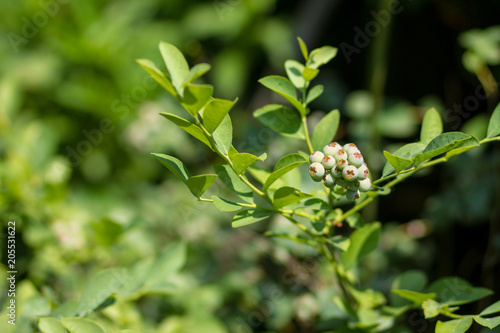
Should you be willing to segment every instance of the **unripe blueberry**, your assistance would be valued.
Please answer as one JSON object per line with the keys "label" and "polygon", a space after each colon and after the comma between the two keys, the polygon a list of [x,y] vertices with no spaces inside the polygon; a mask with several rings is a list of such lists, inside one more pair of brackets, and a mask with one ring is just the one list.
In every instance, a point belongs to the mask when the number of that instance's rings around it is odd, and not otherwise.
{"label": "unripe blueberry", "polygon": [[365,179],[360,181],[359,191],[360,190],[362,192],[367,192],[371,189],[372,183],[371,185],[371,180],[368,178]]}
{"label": "unripe blueberry", "polygon": [[324,154],[320,151],[316,151],[310,155],[309,159],[310,163],[321,162],[323,160],[324,156]]}
{"label": "unripe blueberry", "polygon": [[326,168],[324,169],[330,170],[336,166],[336,162],[333,156],[329,155],[325,155],[321,163]]}
{"label": "unripe blueberry", "polygon": [[342,146],[336,142],[333,142],[327,145],[323,148],[323,152],[325,155],[329,155],[334,156],[334,155],[338,150],[342,148]]}
{"label": "unripe blueberry", "polygon": [[324,185],[330,188],[334,187],[336,183],[336,182],[335,178],[332,177],[330,173],[326,173],[324,177],[323,176],[323,181]]}
{"label": "unripe blueberry", "polygon": [[346,152],[347,151],[351,148],[356,148],[357,150],[357,146],[353,143],[348,143],[344,145],[343,148]]}
{"label": "unripe blueberry", "polygon": [[363,163],[358,169],[358,178],[359,180],[363,180],[367,178],[369,173],[369,170],[366,164],[367,163]]}
{"label": "unripe blueberry", "polygon": [[349,182],[343,178],[336,178],[336,184],[343,187],[347,187]]}
{"label": "unripe blueberry", "polygon": [[349,181],[347,185],[347,188],[350,190],[355,191],[359,189],[360,185],[359,179],[358,181],[357,179],[353,181]]}
{"label": "unripe blueberry", "polygon": [[364,161],[363,156],[362,157],[361,153],[355,152],[351,154],[349,154],[348,161],[349,164],[354,166],[357,168],[361,167]]}
{"label": "unripe blueberry", "polygon": [[333,168],[332,168],[330,173],[331,173],[332,176],[336,178],[342,178],[342,170],[338,168],[338,166],[337,166]]}
{"label": "unripe blueberry", "polygon": [[354,191],[350,190],[347,190],[346,194],[346,198],[349,200],[353,201],[357,200],[360,196],[360,191],[358,190]]}
{"label": "unripe blueberry", "polygon": [[356,167],[352,165],[348,165],[342,170],[343,176],[344,179],[348,181],[352,181],[356,179],[358,175],[358,171]]}
{"label": "unripe blueberry", "polygon": [[342,149],[338,149],[333,155],[335,159],[337,162],[342,159],[345,159],[347,161],[348,156],[345,150]]}
{"label": "unripe blueberry", "polygon": [[309,173],[311,177],[313,180],[318,182],[322,180],[322,179],[325,174],[325,169],[322,164],[318,162],[315,162],[311,164],[309,168]]}
{"label": "unripe blueberry", "polygon": [[337,168],[341,170],[343,170],[348,164],[347,160],[345,159],[341,159],[337,160]]}

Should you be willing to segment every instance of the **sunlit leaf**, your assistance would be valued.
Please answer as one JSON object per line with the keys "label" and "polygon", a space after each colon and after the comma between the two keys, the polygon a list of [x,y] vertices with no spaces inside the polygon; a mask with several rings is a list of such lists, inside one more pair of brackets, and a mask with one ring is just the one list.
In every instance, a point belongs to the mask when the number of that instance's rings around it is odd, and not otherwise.
{"label": "sunlit leaf", "polygon": [[209,147],[212,150],[212,145],[201,128],[185,119],[176,115],[168,113],[161,113],[162,117],[163,116],[183,130]]}
{"label": "sunlit leaf", "polygon": [[166,77],[164,73],[159,70],[153,62],[147,59],[138,59],[137,61],[142,68],[158,83],[168,92],[174,97],[178,99],[178,95],[175,89],[170,80]]}
{"label": "sunlit leaf", "polygon": [[424,317],[427,319],[433,318],[439,315],[440,311],[443,305],[439,303],[432,299],[427,299],[429,300],[424,301],[421,306],[424,312]]}
{"label": "sunlit leaf", "polygon": [[38,326],[41,332],[46,333],[68,333],[68,332],[63,325],[58,319],[50,317],[41,317],[38,322]]}
{"label": "sunlit leaf", "polygon": [[210,85],[201,85],[189,84],[185,87],[183,99],[180,99],[180,104],[194,117],[196,117],[198,113],[206,104],[210,99],[212,95],[213,91],[213,87]]}
{"label": "sunlit leaf", "polygon": [[302,75],[302,71],[304,70],[304,65],[294,60],[286,60],[285,63],[285,68],[287,75],[289,79],[297,89],[302,89],[304,88],[306,83]]}
{"label": "sunlit leaf", "polygon": [[309,53],[309,58],[306,64],[307,67],[316,68],[316,69],[323,65],[327,63],[331,60],[337,55],[338,49],[334,47],[328,46],[323,46],[323,47],[312,50],[310,54]]}
{"label": "sunlit leaf", "polygon": [[299,37],[297,37],[297,41],[298,40],[301,52],[306,62],[308,59],[308,50],[306,45],[304,41]]}
{"label": "sunlit leaf", "polygon": [[411,301],[416,304],[420,305],[426,301],[427,300],[436,298],[436,294],[434,293],[423,293],[410,290],[394,289],[390,291],[406,299]]}
{"label": "sunlit leaf", "polygon": [[302,77],[303,77],[305,81],[309,82],[313,80],[319,74],[319,70],[314,68],[306,67],[305,67],[302,72]]}
{"label": "sunlit leaf", "polygon": [[182,85],[184,89],[188,84],[189,84],[199,78],[205,74],[211,69],[211,65],[205,63],[201,63],[192,67],[184,81]]}
{"label": "sunlit leaf", "polygon": [[229,165],[214,165],[213,168],[216,173],[221,181],[230,189],[241,197],[244,201],[248,202],[253,203],[253,193],[250,187],[242,181]]}
{"label": "sunlit leaf", "polygon": [[238,204],[233,202],[216,196],[212,196],[212,198],[213,202],[217,209],[224,212],[229,211],[236,211],[242,208],[243,207]]}
{"label": "sunlit leaf", "polygon": [[426,145],[433,139],[439,135],[443,132],[443,125],[441,117],[439,113],[435,108],[431,108],[425,113],[422,125],[420,137],[420,142]]}
{"label": "sunlit leaf", "polygon": [[[412,159],[420,153],[425,147],[426,146],[419,142],[414,142],[416,143],[412,143],[404,145],[391,155],[397,157],[399,157],[405,159]],[[386,176],[390,174],[395,171],[395,168],[388,162],[387,162],[383,170],[382,176]]]}
{"label": "sunlit leaf", "polygon": [[[419,292],[423,290],[427,283],[427,275],[423,272],[419,270],[408,270],[398,275],[394,280],[391,286],[391,289],[409,290]],[[391,304],[396,307],[409,304],[408,300],[402,298],[394,293],[390,293]]]}
{"label": "sunlit leaf", "polygon": [[470,283],[463,279],[456,277],[443,277],[433,282],[427,289],[427,291],[436,293],[440,302],[449,305],[458,305],[470,303],[493,294],[493,292],[487,288],[477,287],[473,287]]}
{"label": "sunlit leaf", "polygon": [[233,168],[238,175],[244,173],[245,170],[255,162],[264,160],[264,159],[248,153],[238,153],[234,155],[229,156],[231,157],[230,158],[233,163]]}
{"label": "sunlit leaf", "polygon": [[308,162],[299,154],[294,154],[290,154],[283,157],[279,160],[270,176],[267,179],[263,187],[264,191],[265,191],[277,180],[288,172],[301,165],[302,164]]}
{"label": "sunlit leaf", "polygon": [[500,312],[500,300],[498,301],[484,309],[480,314],[480,315],[484,316]]}
{"label": "sunlit leaf", "polygon": [[488,125],[487,136],[489,138],[494,137],[500,135],[500,103],[499,103],[494,110],[491,117]]}
{"label": "sunlit leaf", "polygon": [[413,159],[408,159],[400,157],[393,155],[386,151],[383,152],[383,153],[387,160],[394,169],[395,169],[396,173],[398,173],[403,170],[404,170],[413,164]]}
{"label": "sunlit leaf", "polygon": [[316,99],[322,94],[324,90],[324,86],[322,85],[317,85],[310,89],[306,98],[306,104],[308,104],[315,100]]}
{"label": "sunlit leaf", "polygon": [[62,318],[61,321],[64,325],[69,331],[71,333],[105,333],[104,329],[96,322],[86,318],[72,317],[74,318]]}
{"label": "sunlit leaf", "polygon": [[490,329],[492,329],[500,325],[500,316],[495,317],[491,318],[484,318],[476,316],[475,315],[474,319],[477,323],[485,327],[487,327]]}
{"label": "sunlit leaf", "polygon": [[316,126],[313,133],[312,138],[312,145],[314,150],[322,150],[325,145],[331,143],[338,130],[340,119],[340,112],[337,110],[333,110],[324,116]]}
{"label": "sunlit leaf", "polygon": [[176,242],[166,247],[155,259],[152,265],[152,269],[145,284],[145,288],[158,290],[166,281],[169,286],[171,285],[167,279],[169,277],[179,272],[185,264],[187,255],[187,246],[185,242]]}
{"label": "sunlit leaf", "polygon": [[203,124],[206,129],[211,133],[213,133],[229,112],[237,101],[237,98],[233,101],[223,99],[213,98],[205,105],[203,112]]}
{"label": "sunlit leaf", "polygon": [[305,138],[302,130],[300,115],[295,111],[278,104],[269,104],[254,111],[254,117],[260,121],[263,124],[275,131],[281,134],[300,139]]}
{"label": "sunlit leaf", "polygon": [[458,132],[447,132],[439,135],[432,140],[421,153],[416,156],[414,162],[416,167],[424,161],[450,151],[454,149],[463,147],[464,146],[469,146],[471,142],[479,144],[476,138],[464,133]]}
{"label": "sunlit leaf", "polygon": [[462,333],[467,331],[471,325],[472,323],[472,318],[468,317],[467,317],[459,319],[451,320],[445,322],[439,321],[437,322],[435,332],[438,333]]}
{"label": "sunlit leaf", "polygon": [[176,90],[178,94],[182,97],[184,96],[184,91],[183,84],[188,76],[189,74],[189,66],[182,53],[178,48],[171,44],[164,42],[160,42],[159,49],[171,79],[172,83]]}
{"label": "sunlit leaf", "polygon": [[228,155],[232,144],[233,133],[233,129],[230,117],[228,113],[223,119],[213,134],[213,138],[216,143],[218,147],[222,152],[223,154]]}
{"label": "sunlit leaf", "polygon": [[380,230],[381,224],[378,222],[367,224],[363,227],[354,231],[350,236],[351,244],[347,251],[342,255],[342,263],[345,269],[350,269],[356,265],[360,260],[374,250],[377,246],[381,231]]}

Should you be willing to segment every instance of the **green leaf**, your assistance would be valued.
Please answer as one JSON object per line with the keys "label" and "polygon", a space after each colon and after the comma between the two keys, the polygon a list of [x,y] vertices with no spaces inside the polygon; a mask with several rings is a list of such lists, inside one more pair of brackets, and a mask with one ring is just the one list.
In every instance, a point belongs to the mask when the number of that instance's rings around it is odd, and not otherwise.
{"label": "green leaf", "polygon": [[457,319],[444,322],[440,321],[437,322],[435,330],[436,333],[461,333],[466,332],[471,325],[472,323],[472,318],[468,317],[464,317],[466,318]]}
{"label": "green leaf", "polygon": [[306,62],[307,60],[308,62],[308,50],[306,45],[304,41],[299,37],[297,37],[302,54]]}
{"label": "green leaf", "polygon": [[207,174],[205,175],[199,175],[191,177],[188,179],[186,184],[191,192],[195,197],[200,198],[210,186],[214,183],[217,178],[217,175]]}
{"label": "green leaf", "polygon": [[275,208],[281,208],[286,206],[300,201],[304,199],[313,197],[313,195],[302,192],[295,188],[291,187],[283,187],[279,189],[274,193],[274,200],[273,204]]}
{"label": "green leaf", "polygon": [[350,246],[351,242],[350,239],[339,235],[338,235],[328,239],[329,242],[335,247],[341,250],[342,251],[347,251]]}
{"label": "green leaf", "polygon": [[443,125],[441,117],[439,113],[435,108],[431,108],[425,113],[422,125],[420,136],[420,142],[426,145],[433,139],[439,135],[443,132]]}
{"label": "green leaf", "polygon": [[427,291],[436,293],[440,302],[449,305],[458,305],[470,303],[493,294],[493,292],[486,288],[474,287],[467,281],[457,277],[444,277],[433,282],[427,289]]}
{"label": "green leaf", "polygon": [[265,191],[277,180],[284,175],[302,164],[307,162],[302,155],[294,153],[285,156],[280,159],[274,168],[273,172],[271,174],[267,179],[264,184],[263,189]]}
{"label": "green leaf", "polygon": [[342,264],[346,270],[353,268],[360,260],[374,250],[377,246],[381,231],[380,232],[381,224],[378,222],[374,222],[376,223],[367,224],[363,227],[354,231],[349,238],[351,241],[351,245],[347,251],[342,255]]}
{"label": "green leaf", "polygon": [[38,327],[42,333],[66,333],[68,332],[63,325],[58,319],[49,317],[40,317],[38,323]]}
{"label": "green leaf", "polygon": [[249,167],[254,163],[258,161],[263,161],[265,158],[264,159],[248,153],[238,153],[234,155],[229,156],[231,157],[230,158],[233,163],[233,167],[236,173],[239,175],[243,173]]}
{"label": "green leaf", "polygon": [[200,141],[206,145],[211,149],[213,149],[211,144],[209,140],[201,128],[185,119],[176,115],[168,113],[159,113],[164,117],[192,136]]}
{"label": "green leaf", "polygon": [[322,94],[324,90],[324,86],[322,85],[317,85],[315,86],[309,90],[306,100],[306,104],[308,104],[315,100],[316,99]]}
{"label": "green leaf", "polygon": [[242,208],[243,207],[238,204],[233,202],[216,196],[212,196],[211,199],[212,197],[213,202],[217,209],[224,212],[229,211],[236,211]]}
{"label": "green leaf", "polygon": [[233,101],[223,99],[213,98],[205,105],[203,112],[203,123],[205,128],[212,134],[220,124],[237,101],[239,99],[236,99]]}
{"label": "green leaf", "polygon": [[189,67],[182,53],[178,48],[171,44],[164,42],[160,42],[159,49],[171,79],[172,83],[176,90],[178,94],[182,97],[184,94],[184,89],[183,84],[188,76],[189,74]]}
{"label": "green leaf", "polygon": [[125,269],[119,268],[109,269],[100,272],[89,281],[83,292],[76,312],[79,316],[84,317],[96,309],[123,285],[125,280]]}
{"label": "green leaf", "polygon": [[349,289],[354,298],[356,299],[362,308],[372,309],[382,305],[386,303],[386,299],[383,293],[376,291],[372,289],[358,290],[350,285]]}
{"label": "green leaf", "polygon": [[387,151],[383,150],[385,151],[383,153],[387,160],[391,165],[397,173],[398,173],[403,170],[404,170],[413,164],[413,159],[408,159],[396,156],[391,154]]}
{"label": "green leaf", "polygon": [[490,329],[492,329],[500,325],[500,316],[495,317],[491,318],[483,318],[476,316],[475,315],[474,319],[477,323]]}
{"label": "green leaf", "polygon": [[213,138],[219,148],[223,154],[227,156],[230,150],[232,143],[233,129],[231,121],[230,116],[227,114],[222,121],[213,134]]}
{"label": "green leaf", "polygon": [[230,189],[242,198],[245,202],[253,203],[253,193],[250,187],[244,183],[232,169],[229,165],[214,165],[213,168],[216,173],[221,181]]}
{"label": "green leaf", "polygon": [[331,143],[338,130],[340,118],[340,114],[338,110],[333,110],[324,116],[316,126],[313,133],[312,138],[312,145],[314,150],[322,150],[325,145]]}
{"label": "green leaf", "polygon": [[234,217],[232,223],[232,227],[235,228],[243,226],[257,222],[268,218],[274,214],[270,211],[255,209],[251,209],[249,210],[244,210],[237,213]]}
{"label": "green leaf", "polygon": [[313,80],[319,74],[319,70],[314,68],[306,67],[305,67],[302,72],[302,77],[303,77],[305,81],[309,82]]}
{"label": "green leaf", "polygon": [[168,278],[180,271],[185,264],[187,255],[187,246],[185,242],[177,242],[166,247],[158,256],[154,261],[146,282],[145,283],[146,289],[157,289],[157,287],[164,285]]}
{"label": "green leaf", "polygon": [[298,101],[296,91],[294,86],[289,80],[281,76],[273,75],[271,76],[267,76],[259,80],[260,83],[269,89],[279,94],[289,101],[299,112],[302,116],[306,116],[306,110],[304,106]]}
{"label": "green leaf", "polygon": [[96,322],[86,318],[71,317],[73,318],[62,318],[61,321],[64,325],[69,331],[71,333],[105,333],[104,329],[98,324]]}
{"label": "green leaf", "polygon": [[137,262],[129,269],[129,273],[127,274],[127,278],[123,287],[118,290],[117,294],[125,298],[129,297],[139,290],[144,285],[153,269],[154,260],[150,257],[141,260]]}
{"label": "green leaf", "polygon": [[188,75],[185,79],[183,83],[183,88],[184,88],[189,84],[199,78],[205,74],[211,69],[211,65],[205,63],[201,63],[192,67]]}
{"label": "green leaf", "polygon": [[476,139],[469,135],[464,133],[458,132],[447,132],[439,135],[432,140],[421,153],[416,156],[414,162],[416,167],[424,161],[450,151],[454,149],[459,148],[470,145],[471,141],[479,144]]}
{"label": "green leaf", "polygon": [[[422,291],[427,283],[427,277],[425,273],[419,270],[408,270],[398,275],[393,282],[390,289],[410,290],[419,292]],[[409,304],[408,300],[401,298],[397,294],[391,293],[390,297],[392,306],[398,307]]]}
{"label": "green leaf", "polygon": [[270,104],[254,111],[253,115],[257,119],[264,125],[281,134],[300,139],[305,139],[304,135],[301,129],[301,119],[297,112],[281,105],[274,104]]}
{"label": "green leaf", "polygon": [[442,305],[434,300],[430,299],[429,299],[425,301],[424,301],[421,306],[424,312],[424,316],[426,319],[433,318],[439,315]]}
{"label": "green leaf", "polygon": [[477,147],[480,145],[478,139],[471,135],[471,138],[462,143],[459,148],[452,149],[452,150],[446,153],[445,158],[447,160],[456,155],[458,155],[472,148]]}
{"label": "green leaf", "polygon": [[499,103],[494,110],[491,117],[488,126],[487,135],[488,139],[499,135],[500,133],[500,103]]}
{"label": "green leaf", "polygon": [[500,300],[489,306],[480,313],[481,317],[482,316],[488,315],[500,312]]}
{"label": "green leaf", "polygon": [[294,60],[286,60],[285,63],[285,68],[287,75],[289,79],[297,89],[302,89],[304,88],[306,83],[302,75],[302,73],[304,69],[304,65]]}
{"label": "green leaf", "polygon": [[153,62],[147,59],[138,59],[137,62],[146,72],[170,94],[177,99],[178,95],[170,80],[166,77],[164,73],[159,70]]}
{"label": "green leaf", "polygon": [[[392,156],[399,157],[405,159],[412,159],[420,153],[425,147],[426,146],[419,142],[417,142],[413,143],[407,144],[401,147],[393,154],[391,154]],[[382,176],[386,176],[390,174],[395,171],[395,168],[388,162],[387,162],[383,170]]]}
{"label": "green leaf", "polygon": [[182,106],[194,117],[196,117],[198,113],[206,104],[210,99],[212,95],[213,91],[213,87],[210,85],[202,85],[188,84],[185,89],[183,98],[179,101]]}
{"label": "green leaf", "polygon": [[338,51],[338,49],[334,47],[328,46],[323,46],[323,47],[312,50],[309,56],[309,58],[306,64],[307,67],[316,68],[316,69],[323,65],[327,63],[335,57]]}
{"label": "green leaf", "polygon": [[422,305],[426,300],[437,298],[435,293],[424,293],[408,290],[396,289],[392,289],[391,292],[392,292],[408,300],[409,300],[418,305]]}
{"label": "green leaf", "polygon": [[189,178],[189,173],[182,162],[178,159],[169,155],[152,153],[152,155],[156,158],[182,181],[186,183]]}

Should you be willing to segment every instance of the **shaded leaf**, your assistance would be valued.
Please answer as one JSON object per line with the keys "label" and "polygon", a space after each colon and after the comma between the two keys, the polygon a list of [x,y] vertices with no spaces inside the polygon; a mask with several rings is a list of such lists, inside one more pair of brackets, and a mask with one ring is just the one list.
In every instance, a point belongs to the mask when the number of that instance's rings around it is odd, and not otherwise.
{"label": "shaded leaf", "polygon": [[439,135],[443,132],[443,125],[441,117],[439,113],[435,108],[430,108],[432,109],[427,110],[424,116],[420,136],[420,142],[426,145],[433,139]]}
{"label": "shaded leaf", "polygon": [[423,151],[416,156],[414,162],[416,167],[424,161],[450,151],[454,149],[459,148],[470,145],[471,142],[475,142],[479,144],[475,138],[470,135],[464,133],[458,132],[450,132],[441,134],[432,140],[426,147]]}
{"label": "shaded leaf", "polygon": [[237,213],[234,217],[232,223],[232,227],[235,228],[254,223],[268,218],[274,214],[270,211],[255,209],[251,209],[249,210],[244,210]]}
{"label": "shaded leaf", "polygon": [[189,173],[182,162],[178,159],[169,155],[152,153],[152,155],[156,158],[182,181],[186,183],[189,178]]}
{"label": "shaded leaf", "polygon": [[213,202],[217,209],[224,212],[229,211],[236,211],[242,208],[242,206],[238,205],[238,204],[228,200],[215,196],[210,197],[212,198]]}
{"label": "shaded leaf", "polygon": [[[412,159],[422,151],[425,147],[426,146],[419,142],[417,142],[413,143],[407,144],[401,147],[395,152],[394,152],[393,156],[399,157],[407,159]],[[382,176],[386,176],[390,174],[395,171],[394,167],[388,162],[387,162],[383,170]]]}
{"label": "shaded leaf", "polygon": [[315,86],[309,90],[306,100],[306,104],[308,104],[315,100],[317,98],[322,94],[324,90],[324,86],[322,85],[317,85]]}
{"label": "shaded leaf", "polygon": [[354,231],[350,236],[351,244],[347,251],[342,255],[342,263],[345,269],[349,269],[353,267],[364,257],[371,252],[377,247],[380,234],[380,230],[381,224],[378,222],[374,222],[376,223],[367,224],[363,227]]}
{"label": "shaded leaf", "polygon": [[178,48],[171,44],[164,42],[160,42],[159,49],[166,66],[168,72],[170,76],[172,83],[178,94],[182,97],[184,94],[184,89],[183,84],[185,80],[189,74],[189,67],[182,53]]}
{"label": "shaded leaf", "polygon": [[427,300],[436,298],[436,294],[434,293],[423,293],[410,290],[394,289],[390,291],[406,299],[411,301],[416,304],[421,305]]}
{"label": "shaded leaf", "polygon": [[242,198],[245,202],[253,203],[253,194],[252,190],[248,187],[228,165],[214,165],[213,168],[216,173],[221,181],[230,189]]}
{"label": "shaded leaf", "polygon": [[494,137],[500,135],[500,103],[499,103],[494,110],[488,124],[487,137],[489,138]]}
{"label": "shaded leaf", "polygon": [[200,198],[210,186],[214,183],[217,178],[217,175],[205,174],[207,175],[199,175],[191,177],[188,179],[186,184],[191,192],[195,197]]}
{"label": "shaded leaf", "polygon": [[83,292],[77,310],[77,314],[82,317],[83,317],[95,310],[124,284],[125,278],[125,270],[121,268],[117,268],[113,269],[109,269],[101,271],[90,280]]}
{"label": "shaded leaf", "polygon": [[427,289],[427,291],[436,293],[440,302],[449,305],[459,305],[473,302],[480,299],[491,295],[493,292],[487,288],[475,287],[465,280],[457,277],[443,277],[433,282]]}
{"label": "shaded leaf", "polygon": [[200,141],[206,145],[211,149],[213,149],[210,142],[201,128],[185,119],[176,115],[168,113],[159,113],[164,117],[192,136]]}
{"label": "shaded leaf", "polygon": [[440,321],[437,322],[435,332],[438,333],[461,333],[466,332],[471,325],[472,323],[472,318],[468,317],[465,318],[457,319],[444,322]]}
{"label": "shaded leaf", "polygon": [[474,319],[477,323],[490,329],[492,329],[500,325],[500,316],[495,317],[491,318],[483,318],[475,316]]}
{"label": "shaded leaf", "polygon": [[[166,247],[155,259],[152,265],[152,269],[145,283],[145,287],[150,290],[150,289],[159,290],[163,286],[172,286],[167,279],[180,271],[185,264],[187,255],[187,246],[185,242],[177,242]],[[172,293],[172,290],[168,291]]]}
{"label": "shaded leaf", "polygon": [[257,119],[264,125],[281,134],[290,136],[296,138],[303,139],[304,135],[301,130],[301,120],[296,111],[277,104],[270,104],[254,111],[253,115]]}
{"label": "shaded leaf", "polygon": [[397,173],[398,173],[403,170],[404,170],[413,164],[413,159],[408,159],[400,157],[393,155],[388,152],[384,150],[384,152],[383,153],[387,160]]}
{"label": "shaded leaf", "polygon": [[216,143],[218,148],[220,149],[223,154],[227,156],[230,150],[232,143],[233,129],[231,121],[230,116],[227,114],[214,132],[213,134],[213,138]]}
{"label": "shaded leaf", "polygon": [[265,158],[258,157],[254,155],[247,153],[238,153],[230,156],[231,160],[233,163],[233,168],[238,175],[243,173],[246,169],[254,163],[258,161],[263,161]]}
{"label": "shaded leaf", "polygon": [[283,157],[279,160],[270,176],[267,178],[263,187],[263,190],[266,191],[274,182],[287,173],[300,165],[307,162],[302,155],[293,153]]}
{"label": "shaded leaf", "polygon": [[237,101],[237,98],[233,101],[223,99],[213,98],[205,105],[203,112],[203,124],[206,129],[211,133],[213,133],[229,112]]}
{"label": "shaded leaf", "polygon": [[154,262],[153,258],[147,258],[139,261],[135,263],[133,267],[130,269],[124,284],[123,287],[118,290],[117,294],[123,297],[128,297],[135,293],[144,285],[148,278],[153,267]]}
{"label": "shaded leaf", "polygon": [[285,63],[285,68],[288,78],[297,89],[302,89],[304,88],[306,83],[302,75],[302,73],[304,69],[304,65],[294,60],[286,60]]}
{"label": "shaded leaf", "polygon": [[86,318],[71,317],[73,318],[62,318],[61,321],[68,330],[72,333],[105,333],[104,329],[98,324],[96,322]]}
{"label": "shaded leaf", "polygon": [[[414,291],[419,292],[423,290],[427,283],[427,277],[425,273],[419,270],[408,270],[398,275],[393,282],[390,289],[395,289],[410,290]],[[402,298],[395,293],[391,293],[390,297],[392,306],[398,307],[409,304],[408,300]]]}
{"label": "shaded leaf", "polygon": [[178,95],[175,89],[170,80],[166,77],[164,73],[159,70],[153,62],[147,59],[138,59],[137,62],[148,74],[168,92],[177,99]]}
{"label": "shaded leaf", "polygon": [[296,91],[294,86],[289,80],[281,76],[273,75],[271,76],[267,76],[259,80],[260,83],[269,89],[279,94],[289,101],[299,112],[301,115],[306,116],[306,110],[304,106],[298,101]]}
{"label": "shaded leaf", "polygon": [[188,84],[184,90],[184,94],[183,98],[179,101],[182,106],[195,118],[198,113],[205,105],[210,99],[212,95],[213,91],[213,87],[210,85],[202,85]]}
{"label": "shaded leaf", "polygon": [[291,187],[283,187],[279,189],[274,193],[274,199],[273,204],[275,208],[281,208],[288,205],[295,203],[307,198],[313,197],[313,195],[302,192],[295,188]]}
{"label": "shaded leaf", "polygon": [[316,69],[323,65],[327,63],[331,60],[337,55],[338,49],[334,47],[328,46],[323,46],[323,47],[312,50],[310,54],[309,53],[309,58],[306,64],[307,67],[316,68]]}
{"label": "shaded leaf", "polygon": [[314,150],[322,150],[325,145],[331,143],[338,130],[340,118],[340,114],[338,110],[333,110],[324,116],[316,126],[313,133],[312,138],[312,145]]}

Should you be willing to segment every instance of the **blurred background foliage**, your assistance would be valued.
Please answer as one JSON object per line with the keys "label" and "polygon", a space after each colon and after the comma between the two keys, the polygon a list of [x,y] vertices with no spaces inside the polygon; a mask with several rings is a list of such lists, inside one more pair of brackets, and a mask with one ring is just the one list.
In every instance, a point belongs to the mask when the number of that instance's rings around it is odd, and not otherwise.
{"label": "blurred background foliage", "polygon": [[[340,314],[331,298],[335,295],[326,265],[311,252],[287,241],[267,239],[260,234],[264,229],[284,227],[279,219],[236,230],[230,228],[230,217],[195,199],[149,152],[160,152],[180,157],[194,173],[210,173],[214,156],[157,114],[164,111],[181,114],[183,110],[134,63],[137,58],[149,58],[162,65],[157,46],[161,39],[180,47],[190,63],[209,62],[213,67],[207,78],[215,87],[215,97],[239,99],[234,112],[236,149],[254,153],[267,152],[270,166],[285,154],[304,148],[292,139],[284,139],[268,131],[250,116],[252,111],[276,98],[257,84],[257,79],[268,74],[284,74],[283,61],[301,58],[295,38],[300,35],[311,49],[324,45],[339,46],[339,55],[318,77],[327,92],[313,104],[312,123],[324,112],[339,107],[343,117],[337,140],[356,143],[370,154],[370,169],[383,167],[382,149],[392,150],[415,139],[424,110],[431,105],[441,111],[447,130],[462,130],[483,137],[489,115],[497,101],[500,75],[500,3],[495,0],[470,1],[430,0],[402,1],[389,23],[382,26],[373,13],[386,9],[391,1],[168,0],[74,1],[2,0],[0,17],[0,193],[0,221],[17,221],[18,326],[7,325],[4,306],[0,325],[2,332],[30,332],[35,319],[79,298],[88,279],[106,267],[129,267],[161,252],[167,246],[181,240],[188,242],[187,262],[172,290],[120,303],[92,316],[109,329],[134,328],[147,332],[313,332],[327,330]],[[446,275],[459,275],[474,284],[494,289],[498,299],[500,272],[499,157],[497,144],[465,155],[405,183],[365,213],[365,217],[381,220],[385,227],[379,249],[364,262],[363,273],[365,285],[387,291],[397,274],[410,269],[422,269],[431,280]],[[362,48],[355,43],[369,22],[378,22],[380,30]],[[423,322],[413,318],[400,324],[422,332]],[[346,43],[358,50],[346,55]],[[5,243],[2,237],[2,261],[5,265]],[[0,279],[0,288],[5,291],[7,279]]]}

